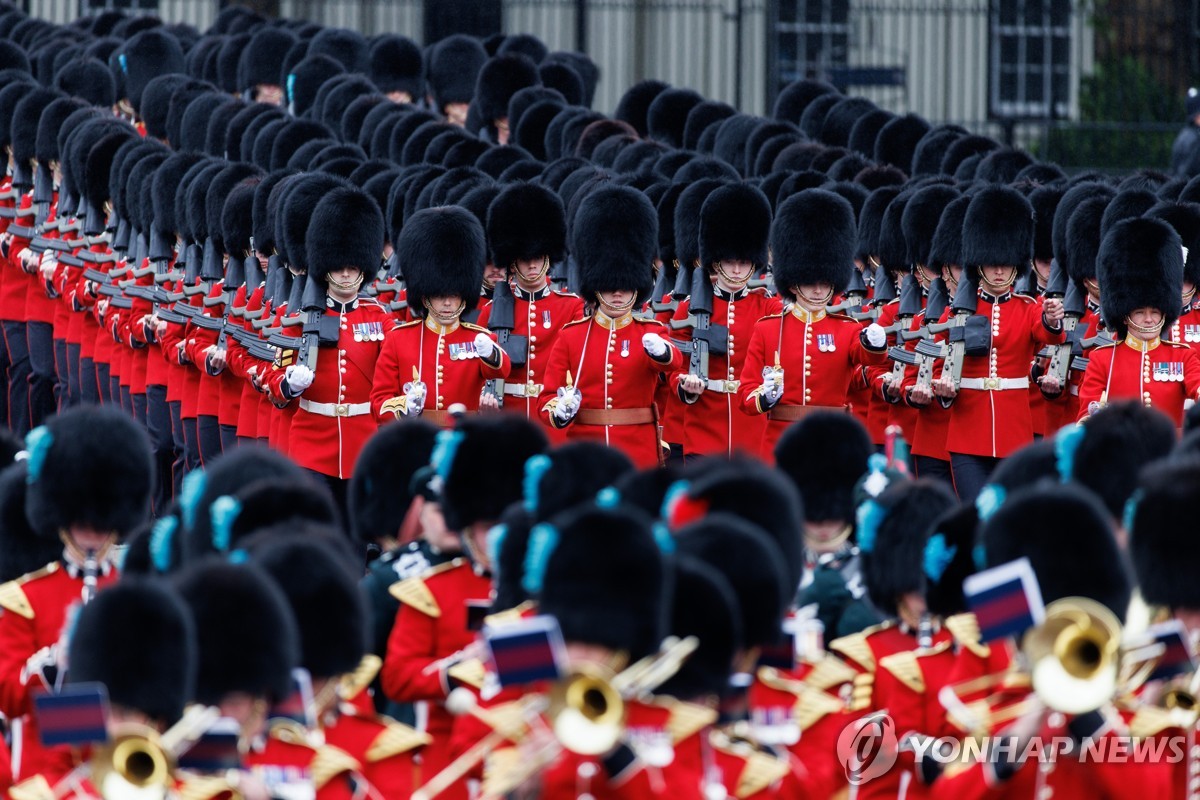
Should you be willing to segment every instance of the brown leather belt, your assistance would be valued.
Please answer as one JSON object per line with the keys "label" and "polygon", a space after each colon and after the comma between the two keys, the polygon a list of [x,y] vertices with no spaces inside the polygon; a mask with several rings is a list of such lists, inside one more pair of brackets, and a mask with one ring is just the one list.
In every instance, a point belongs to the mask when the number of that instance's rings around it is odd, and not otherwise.
{"label": "brown leather belt", "polygon": [[607,425],[618,426],[648,424],[655,423],[653,408],[629,408],[627,409],[581,409],[577,414],[575,421],[580,424],[589,425]]}
{"label": "brown leather belt", "polygon": [[428,409],[424,409],[419,416],[420,419],[427,421],[441,427],[452,427],[455,423],[455,419],[447,410]]}
{"label": "brown leather belt", "polygon": [[831,411],[845,413],[849,411],[849,406],[826,406],[804,405],[782,405],[771,409],[768,413],[768,419],[775,421],[795,422],[802,419],[812,413],[820,411]]}

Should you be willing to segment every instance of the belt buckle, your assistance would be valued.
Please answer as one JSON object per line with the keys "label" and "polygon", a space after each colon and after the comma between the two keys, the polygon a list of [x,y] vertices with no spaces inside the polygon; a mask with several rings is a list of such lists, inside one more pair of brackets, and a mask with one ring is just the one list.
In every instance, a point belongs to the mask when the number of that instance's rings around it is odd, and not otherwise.
{"label": "belt buckle", "polygon": [[984,379],[983,384],[985,390],[998,390],[1000,387],[1000,379],[995,377],[989,377]]}
{"label": "belt buckle", "polygon": [[528,398],[531,397],[535,397],[540,394],[541,389],[540,385],[530,381],[523,387],[524,391],[524,397]]}
{"label": "belt buckle", "polygon": [[736,380],[725,380],[723,383],[723,391],[727,394],[736,394],[740,385],[740,381]]}
{"label": "belt buckle", "polygon": [[345,417],[349,416],[349,405],[344,403],[340,403],[335,405],[335,415],[341,417]]}

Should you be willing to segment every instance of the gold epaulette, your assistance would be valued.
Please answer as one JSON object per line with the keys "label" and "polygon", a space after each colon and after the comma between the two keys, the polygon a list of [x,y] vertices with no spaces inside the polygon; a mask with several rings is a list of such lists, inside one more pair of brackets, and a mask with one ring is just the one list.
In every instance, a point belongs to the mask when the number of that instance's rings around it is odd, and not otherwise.
{"label": "gold epaulette", "polygon": [[491,334],[491,330],[473,323],[465,322],[460,322],[461,327],[470,330]]}
{"label": "gold epaulette", "polygon": [[668,709],[669,715],[665,727],[666,732],[671,738],[672,744],[676,745],[716,722],[719,716],[716,710],[704,705],[683,701],[669,697],[659,697],[655,699],[655,705]]}
{"label": "gold epaulette", "polygon": [[486,678],[486,667],[480,659],[472,658],[455,664],[448,669],[447,675],[460,683],[470,686],[478,690],[482,689]]}
{"label": "gold epaulette", "polygon": [[761,317],[759,321],[771,319],[782,319],[784,315],[783,313],[778,313],[774,314],[771,314]]}
{"label": "gold epaulette", "polygon": [[836,312],[834,313],[827,313],[825,318],[851,322],[859,324],[857,320],[843,313]]}
{"label": "gold epaulette", "polygon": [[40,774],[12,786],[8,795],[12,800],[56,800],[56,795],[46,778]]}
{"label": "gold epaulette", "polygon": [[34,619],[35,612],[18,580],[13,580],[0,585],[0,608],[11,612],[26,619]]}
{"label": "gold epaulette", "polygon": [[375,763],[390,757],[407,752],[417,747],[427,745],[433,740],[429,735],[403,724],[389,720],[383,721],[385,727],[373,740],[367,750],[365,757],[368,763]]}
{"label": "gold epaulette", "polygon": [[509,624],[520,621],[526,612],[534,608],[536,604],[531,600],[526,600],[515,607],[508,609],[489,615],[484,618],[484,626],[493,626]]}
{"label": "gold epaulette", "polygon": [[911,650],[892,654],[881,659],[878,666],[892,675],[909,689],[918,694],[924,694],[926,686],[916,652]]}
{"label": "gold epaulette", "polygon": [[279,741],[287,744],[310,747],[307,729],[297,721],[289,719],[278,718],[270,721],[268,731],[268,736]]}
{"label": "gold epaulette", "polygon": [[352,699],[368,688],[380,671],[383,662],[376,654],[365,654],[354,672],[344,675],[339,683],[338,692],[340,697],[347,700]]}
{"label": "gold epaulette", "polygon": [[810,688],[799,697],[793,709],[793,717],[802,732],[810,728],[826,716],[846,710],[843,701],[828,694],[824,691]]}
{"label": "gold epaulette", "polygon": [[803,681],[808,686],[821,690],[827,690],[853,681],[857,674],[855,670],[837,657],[827,653],[814,665]]}
{"label": "gold epaulette", "polygon": [[744,743],[735,743],[723,731],[714,731],[710,737],[710,743],[714,750],[743,759],[744,766],[739,775],[733,796],[740,799],[748,798],[768,788],[788,774],[790,767],[787,761],[757,750]]}
{"label": "gold epaulette", "polygon": [[330,745],[322,745],[316,749],[316,754],[309,766],[310,775],[315,788],[319,790],[325,786],[331,779],[348,772],[358,772],[362,767],[355,758],[345,751]]}
{"label": "gold epaulette", "polygon": [[200,776],[190,775],[180,783],[176,790],[180,800],[212,800],[227,794],[234,797],[240,796],[225,778],[212,776]]}
{"label": "gold epaulette", "polygon": [[562,330],[563,329],[580,324],[590,322],[594,319],[590,316],[586,316],[566,323],[562,326]]}
{"label": "gold epaulette", "polygon": [[867,642],[869,631],[864,631],[833,640],[829,645],[829,649],[853,661],[869,673],[873,673],[876,668],[875,656]]}
{"label": "gold epaulette", "polygon": [[873,673],[862,673],[856,676],[852,684],[848,706],[849,711],[861,711],[870,707],[875,677]]}
{"label": "gold epaulette", "polygon": [[952,635],[957,643],[961,645],[980,658],[987,658],[990,654],[990,647],[980,642],[981,634],[979,624],[973,612],[964,612],[947,618],[944,622],[944,626]]}
{"label": "gold epaulette", "polygon": [[407,605],[433,618],[440,618],[441,611],[431,591],[426,584],[426,580],[438,574],[449,571],[463,563],[463,559],[458,558],[433,567],[420,574],[393,583],[389,588],[389,593],[402,604]]}
{"label": "gold epaulette", "polygon": [[423,324],[424,320],[420,319],[417,319],[406,322],[397,324],[397,329],[410,327],[418,325]]}

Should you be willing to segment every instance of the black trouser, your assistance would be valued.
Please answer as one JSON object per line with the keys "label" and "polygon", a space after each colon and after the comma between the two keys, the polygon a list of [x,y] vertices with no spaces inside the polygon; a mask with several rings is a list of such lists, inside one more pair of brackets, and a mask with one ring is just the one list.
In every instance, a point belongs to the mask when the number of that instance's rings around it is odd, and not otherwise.
{"label": "black trouser", "polygon": [[181,487],[182,479],[187,467],[186,460],[185,432],[181,416],[181,401],[169,401],[168,406],[171,422],[171,429],[175,455],[172,466],[172,481],[173,485],[172,496],[178,496]]}
{"label": "black trouser", "polygon": [[112,404],[117,398],[113,398],[111,390],[111,365],[107,363],[95,362],[95,371],[97,390],[99,394],[101,405],[107,405]]}
{"label": "black trouser", "polygon": [[349,480],[341,479],[312,470],[305,470],[320,482],[325,484],[329,489],[342,520],[348,519],[348,506],[347,501]]}
{"label": "black trouser", "polygon": [[11,431],[23,437],[30,429],[29,398],[29,380],[32,372],[29,357],[25,323],[5,320],[2,325],[8,360],[8,384],[7,389],[8,425]]}
{"label": "black trouser", "polygon": [[166,400],[166,387],[162,385],[147,385],[146,402],[146,426],[151,440],[156,478],[154,501],[154,510],[157,515],[162,515],[173,494],[172,466],[175,458],[175,450],[172,430],[170,409]]}
{"label": "black trouser", "polygon": [[28,322],[27,327],[27,344],[29,352],[31,372],[29,379],[29,396],[30,424],[35,428],[56,411],[55,397],[57,381],[52,324],[44,322]]}
{"label": "black trouser", "polygon": [[928,478],[942,481],[953,488],[953,480],[950,462],[942,459],[926,456],[914,455],[913,458],[916,475],[921,478]]}
{"label": "black trouser", "polygon": [[200,415],[197,419],[197,434],[202,464],[207,465],[219,457],[222,451],[222,443],[218,418],[212,415]]}
{"label": "black trouser", "polygon": [[237,430],[236,425],[229,425],[221,424],[219,430],[222,453],[227,453],[232,451],[239,443],[239,438],[236,432]]}
{"label": "black trouser", "polygon": [[55,389],[56,410],[62,410],[70,405],[68,360],[66,339],[55,338],[53,342],[56,374],[58,378]]}
{"label": "black trouser", "polygon": [[113,405],[124,410],[126,407],[122,393],[119,376],[112,374],[111,364],[109,370],[109,397]]}
{"label": "black trouser", "polygon": [[202,459],[199,444],[197,418],[182,418],[182,424],[184,436],[185,471],[189,472],[202,467]]}
{"label": "black trouser", "polygon": [[100,403],[99,385],[95,361],[90,357],[81,357],[79,363],[78,377],[80,393],[80,403],[96,405]]}
{"label": "black trouser", "polygon": [[147,396],[144,394],[137,394],[131,393],[130,396],[132,415],[135,420],[144,427],[148,427],[147,410]]}
{"label": "black trouser", "polygon": [[80,376],[80,358],[81,344],[67,342],[66,347],[67,401],[67,406],[73,406],[82,403]]}
{"label": "black trouser", "polygon": [[120,399],[120,406],[130,417],[135,417],[135,414],[132,401],[132,395],[130,387],[118,384],[117,389]]}
{"label": "black trouser", "polygon": [[987,482],[999,459],[992,457],[971,455],[956,453],[951,453],[951,465],[954,487],[961,502],[973,502],[982,488]]}

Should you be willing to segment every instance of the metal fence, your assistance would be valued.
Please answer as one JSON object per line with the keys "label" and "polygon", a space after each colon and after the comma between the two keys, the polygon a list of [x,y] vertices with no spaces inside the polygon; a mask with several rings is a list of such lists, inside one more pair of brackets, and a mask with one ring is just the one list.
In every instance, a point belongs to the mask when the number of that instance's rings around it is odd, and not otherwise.
{"label": "metal fence", "polygon": [[[821,77],[897,113],[913,111],[934,122],[951,122],[1007,140],[1074,168],[1097,166],[1120,168],[1163,163],[1183,114],[1183,94],[1200,69],[1200,0],[493,0],[504,33],[535,33],[552,49],[584,49],[601,68],[595,108],[611,113],[624,90],[639,79],[656,78],[730,103],[749,113],[768,114],[780,86],[799,77]],[[427,8],[444,11],[438,0],[270,0],[282,15],[373,33],[395,30],[423,42]],[[89,5],[152,7],[166,20],[208,27],[218,11],[218,0],[26,0],[32,14],[67,22]]]}

